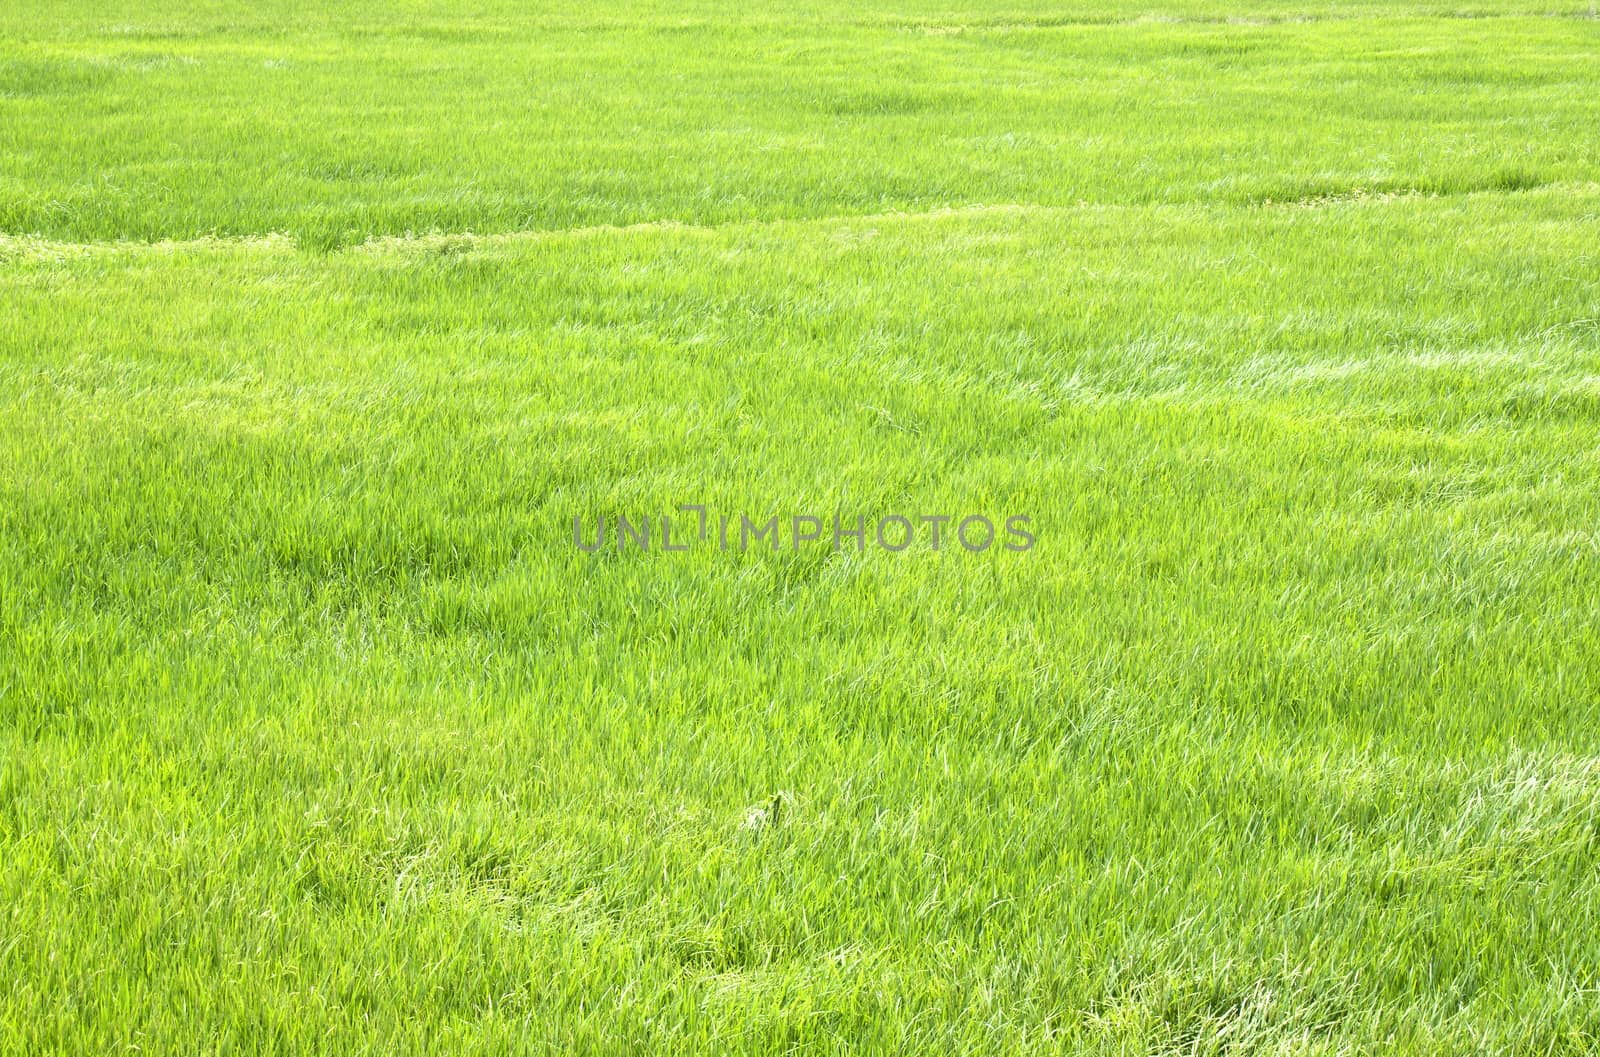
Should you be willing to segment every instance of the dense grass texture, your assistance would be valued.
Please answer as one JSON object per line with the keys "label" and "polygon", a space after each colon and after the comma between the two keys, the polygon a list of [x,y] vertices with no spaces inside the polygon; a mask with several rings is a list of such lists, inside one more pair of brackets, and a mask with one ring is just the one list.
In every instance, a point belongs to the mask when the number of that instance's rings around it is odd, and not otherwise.
{"label": "dense grass texture", "polygon": [[[8,1054],[1585,1054],[1600,1051],[1600,23],[1589,3],[1171,3],[1117,7],[976,0],[689,4],[50,2],[0,7],[0,1052]],[[1027,514],[1039,542],[1030,552],[823,547],[582,552],[572,522],[672,512],[681,503],[752,515]]]}

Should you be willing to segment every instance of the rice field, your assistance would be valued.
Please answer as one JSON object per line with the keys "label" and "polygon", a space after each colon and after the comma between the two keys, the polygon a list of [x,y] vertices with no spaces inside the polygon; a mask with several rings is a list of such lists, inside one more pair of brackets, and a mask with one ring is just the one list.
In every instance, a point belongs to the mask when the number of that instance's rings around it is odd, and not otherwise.
{"label": "rice field", "polygon": [[525,3],[13,0],[0,11],[0,1052],[8,1054],[1586,1054],[1600,1051],[1600,23],[1591,4],[1167,0],[1150,6],[991,0]]}

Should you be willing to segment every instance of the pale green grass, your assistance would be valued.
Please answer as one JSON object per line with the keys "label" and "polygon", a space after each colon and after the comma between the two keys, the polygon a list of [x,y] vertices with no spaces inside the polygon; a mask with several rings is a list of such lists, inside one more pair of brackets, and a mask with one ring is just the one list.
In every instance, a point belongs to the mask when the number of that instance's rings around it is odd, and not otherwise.
{"label": "pale green grass", "polygon": [[[1593,1053],[1600,1044],[1600,25],[1579,6],[1359,6],[982,9],[945,5],[557,9],[193,4],[113,13],[28,2],[0,19],[0,1053]],[[749,513],[1029,513],[1040,541],[1031,553],[579,553],[572,518],[661,513],[687,501]]]}

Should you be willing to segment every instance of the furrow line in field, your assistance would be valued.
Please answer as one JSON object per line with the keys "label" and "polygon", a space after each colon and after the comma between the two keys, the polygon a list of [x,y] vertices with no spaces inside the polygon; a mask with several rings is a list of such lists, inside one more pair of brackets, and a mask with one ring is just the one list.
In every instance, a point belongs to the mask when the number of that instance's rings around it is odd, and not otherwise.
{"label": "furrow line in field", "polygon": [[[1260,194],[1236,200],[1221,199],[1137,202],[1086,201],[1074,204],[1008,203],[943,206],[928,209],[736,219],[702,222],[672,219],[485,232],[443,231],[368,236],[341,249],[367,252],[415,250],[434,251],[566,239],[665,232],[694,233],[785,227],[799,228],[868,223],[919,222],[951,218],[1102,211],[1238,210],[1299,208],[1310,209],[1411,200],[1433,200],[1559,192],[1585,194],[1600,194],[1600,181],[1537,181],[1501,186],[1492,182],[1442,190],[1401,185],[1385,188],[1320,189],[1282,195]],[[293,232],[280,231],[234,235],[213,235],[174,239],[59,240],[40,235],[0,232],[0,264],[23,257],[133,251],[180,252],[219,248],[293,249],[301,243]]]}

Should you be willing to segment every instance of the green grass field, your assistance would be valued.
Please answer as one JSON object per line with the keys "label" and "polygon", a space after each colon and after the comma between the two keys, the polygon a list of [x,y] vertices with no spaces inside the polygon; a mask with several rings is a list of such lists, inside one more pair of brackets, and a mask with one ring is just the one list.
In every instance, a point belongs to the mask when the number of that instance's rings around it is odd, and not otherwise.
{"label": "green grass field", "polygon": [[[755,3],[289,2],[14,0],[0,8],[0,1054],[1586,1054],[1600,1051],[1600,22],[1589,0],[1435,4],[1172,0],[1112,7],[999,0]],[[1032,550],[841,545],[582,551],[573,524],[671,514],[683,503],[731,515],[1030,517]]]}

